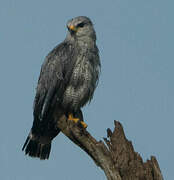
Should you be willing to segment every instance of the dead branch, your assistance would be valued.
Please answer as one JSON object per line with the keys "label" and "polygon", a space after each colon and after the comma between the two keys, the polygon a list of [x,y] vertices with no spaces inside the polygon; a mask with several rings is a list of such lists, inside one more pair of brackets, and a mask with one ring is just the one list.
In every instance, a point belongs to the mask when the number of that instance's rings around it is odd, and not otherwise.
{"label": "dead branch", "polygon": [[[122,125],[118,121],[114,121],[115,123],[115,127],[113,133],[109,128],[107,131],[107,138],[104,138],[104,142],[102,141],[98,141],[93,137],[90,134],[87,130],[81,127],[80,123],[76,124],[72,122],[67,120],[65,116],[62,116],[57,122],[58,128],[71,140],[77,145],[84,150],[105,173],[108,180],[163,180],[163,178],[156,158],[152,155],[151,159],[144,162],[139,154],[135,152],[131,142],[126,139],[123,129]],[[58,117],[55,112],[55,118]]]}

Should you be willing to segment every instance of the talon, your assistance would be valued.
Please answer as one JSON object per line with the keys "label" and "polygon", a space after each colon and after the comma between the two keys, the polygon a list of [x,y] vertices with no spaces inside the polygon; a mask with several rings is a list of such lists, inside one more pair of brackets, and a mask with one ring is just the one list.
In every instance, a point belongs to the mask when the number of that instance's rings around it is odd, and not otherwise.
{"label": "talon", "polygon": [[84,129],[85,128],[86,129],[88,125],[84,122],[82,121],[80,122]]}
{"label": "talon", "polygon": [[69,120],[74,121],[72,122],[77,123],[79,120],[79,118],[75,118],[74,119],[73,114],[69,114],[68,119]]}

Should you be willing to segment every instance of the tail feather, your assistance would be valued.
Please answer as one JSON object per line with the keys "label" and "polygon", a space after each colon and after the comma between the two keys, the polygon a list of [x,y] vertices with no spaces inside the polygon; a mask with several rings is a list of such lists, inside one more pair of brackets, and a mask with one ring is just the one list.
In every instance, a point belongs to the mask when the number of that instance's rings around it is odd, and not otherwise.
{"label": "tail feather", "polygon": [[51,142],[50,142],[46,144],[40,143],[38,140],[31,137],[29,136],[31,135],[29,135],[26,140],[22,149],[23,152],[25,149],[25,154],[30,156],[32,157],[36,157],[42,159],[40,160],[48,159],[50,154],[51,148]]}

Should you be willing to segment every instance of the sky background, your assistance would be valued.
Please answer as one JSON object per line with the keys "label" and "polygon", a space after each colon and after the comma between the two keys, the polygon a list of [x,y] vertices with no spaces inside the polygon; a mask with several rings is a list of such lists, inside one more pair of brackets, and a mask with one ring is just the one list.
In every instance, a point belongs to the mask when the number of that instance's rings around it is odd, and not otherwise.
{"label": "sky background", "polygon": [[114,125],[113,120],[119,120],[123,125],[127,138],[132,141],[135,149],[142,156],[144,161],[150,158],[151,154],[157,157],[164,179],[173,180],[174,144],[174,83],[173,79],[174,75],[174,34],[174,13],[173,9],[174,5],[174,1],[170,0],[109,0],[105,1],[81,0],[65,1],[51,0],[0,0],[0,90],[0,110],[1,114],[0,137],[0,179],[5,180],[38,180],[59,179],[64,180],[81,179],[86,180],[91,179],[102,180],[106,179],[104,174],[84,152],[63,135],[61,134],[54,140],[49,161],[42,161],[25,156],[21,150],[22,146],[31,127],[33,119],[32,114],[32,108],[34,96],[41,65],[47,53],[64,39],[66,35],[66,21],[76,16],[83,15],[90,17],[94,24],[97,35],[97,43],[100,50],[100,54],[102,66],[102,71],[99,85],[95,93],[93,101],[83,109],[85,121],[88,125],[89,132],[98,140],[105,136],[107,127],[113,129]]}

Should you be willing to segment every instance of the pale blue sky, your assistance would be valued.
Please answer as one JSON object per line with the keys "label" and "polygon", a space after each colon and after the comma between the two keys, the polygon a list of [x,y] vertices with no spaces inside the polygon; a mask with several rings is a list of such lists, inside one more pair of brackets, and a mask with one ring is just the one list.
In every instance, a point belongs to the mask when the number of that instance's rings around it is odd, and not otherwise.
{"label": "pale blue sky", "polygon": [[173,69],[174,65],[174,34],[174,13],[173,9],[174,5],[174,1],[170,0],[109,0],[105,1],[81,0],[65,1],[51,0],[0,0],[0,77],[1,87],[0,100],[1,115],[0,138],[0,179],[5,180],[36,180],[59,179],[64,180],[81,179],[86,180],[90,179],[105,180],[104,174],[85,153],[73,144],[65,136],[61,134],[54,140],[49,161],[42,161],[24,156],[21,148],[30,129],[32,124],[32,106],[41,65],[48,52],[65,38],[66,32],[66,22],[73,17],[80,15],[89,16],[93,21],[97,34],[97,42],[100,52],[102,67],[102,71],[99,85],[97,89],[92,103],[84,108],[84,118],[88,125],[88,129],[98,140],[106,135],[106,128],[114,129],[113,121],[118,120],[123,124],[127,138],[132,141],[135,149],[145,160],[152,155],[156,156],[162,171],[164,179],[173,180],[174,142],[173,138],[174,118],[174,85],[173,81],[174,73]]}

